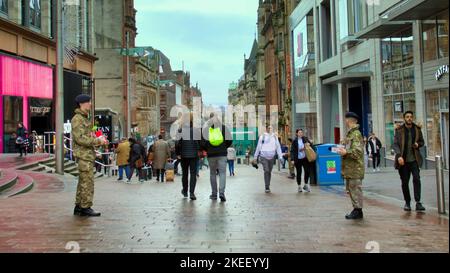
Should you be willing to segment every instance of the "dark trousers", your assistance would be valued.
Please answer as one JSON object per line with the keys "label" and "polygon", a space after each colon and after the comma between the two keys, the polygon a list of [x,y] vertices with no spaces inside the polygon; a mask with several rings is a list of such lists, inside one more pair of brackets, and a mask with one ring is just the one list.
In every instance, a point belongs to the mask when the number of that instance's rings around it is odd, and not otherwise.
{"label": "dark trousers", "polygon": [[300,159],[295,162],[295,166],[297,173],[297,184],[300,185],[301,185],[302,170],[302,167],[305,172],[304,179],[305,184],[308,184],[310,173],[310,164],[307,158],[301,159]]}
{"label": "dark trousers", "polygon": [[[186,193],[189,191],[192,195],[195,191],[195,190],[197,179],[197,165],[198,159],[192,158],[193,159],[187,158],[183,158],[185,159],[181,159],[182,173],[182,180],[183,192]],[[189,179],[188,178],[189,174],[190,175]],[[189,180],[189,186],[188,184],[188,180]]]}
{"label": "dark trousers", "polygon": [[133,175],[135,172],[136,169],[138,174],[139,180],[144,180],[144,176],[143,173],[142,168],[136,168],[133,164],[131,167],[130,165],[130,170],[128,179],[131,180],[133,176]]}
{"label": "dark trousers", "polygon": [[410,162],[406,164],[399,169],[399,173],[401,178],[402,184],[402,189],[404,197],[405,202],[409,204],[410,204],[411,200],[411,198],[409,186],[409,181],[412,173],[413,179],[414,197],[416,202],[420,202],[421,200],[421,190],[420,171],[419,167],[417,163],[418,162]]}
{"label": "dark trousers", "polygon": [[380,166],[381,156],[380,158],[380,153],[375,153],[377,154],[372,154],[373,169],[375,169],[379,167]]}
{"label": "dark trousers", "polygon": [[156,177],[157,181],[165,182],[164,181],[165,169],[157,169],[156,172]]}
{"label": "dark trousers", "polygon": [[17,145],[18,151],[19,149],[20,156],[23,156],[24,153],[26,157],[27,153],[27,150],[25,146],[23,145]]}

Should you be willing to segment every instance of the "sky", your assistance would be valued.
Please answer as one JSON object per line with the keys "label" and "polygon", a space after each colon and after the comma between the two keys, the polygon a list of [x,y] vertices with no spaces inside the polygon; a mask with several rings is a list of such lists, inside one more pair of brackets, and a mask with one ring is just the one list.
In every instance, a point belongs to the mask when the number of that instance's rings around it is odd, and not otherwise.
{"label": "sky", "polygon": [[228,87],[231,82],[237,82],[244,72],[244,53],[249,57],[256,31],[258,0],[228,0],[224,1],[214,0],[135,0],[135,8],[137,12],[137,19],[138,34],[136,40],[136,46],[151,46],[162,51],[171,61],[172,70],[181,70],[184,60],[185,70],[191,73],[191,86],[197,83],[202,91],[204,103],[219,106],[228,104]]}

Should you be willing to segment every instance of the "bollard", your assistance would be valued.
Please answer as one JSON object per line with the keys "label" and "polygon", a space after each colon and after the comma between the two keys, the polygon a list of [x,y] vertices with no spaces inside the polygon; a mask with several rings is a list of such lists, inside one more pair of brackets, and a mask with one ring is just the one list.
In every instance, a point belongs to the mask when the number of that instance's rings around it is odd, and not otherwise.
{"label": "bollard", "polygon": [[437,194],[438,210],[439,214],[446,214],[445,201],[445,195],[444,190],[445,192],[444,183],[444,174],[442,158],[441,156],[437,155],[435,159],[436,159],[436,176],[437,190]]}

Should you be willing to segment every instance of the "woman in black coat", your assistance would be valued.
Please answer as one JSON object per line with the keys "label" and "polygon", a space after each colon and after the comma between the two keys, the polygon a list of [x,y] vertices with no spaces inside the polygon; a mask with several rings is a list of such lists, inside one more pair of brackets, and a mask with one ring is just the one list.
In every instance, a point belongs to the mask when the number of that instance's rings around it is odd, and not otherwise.
{"label": "woman in black coat", "polygon": [[[293,142],[291,148],[291,163],[295,166],[297,173],[297,177],[298,191],[299,193],[305,191],[310,193],[311,189],[309,183],[310,175],[312,171],[313,165],[308,160],[306,156],[306,144],[312,145],[312,142],[308,138],[304,136],[302,128],[296,131],[296,138]],[[304,177],[304,185],[302,189],[301,184],[302,168],[305,172]],[[300,150],[299,147],[303,147]]]}

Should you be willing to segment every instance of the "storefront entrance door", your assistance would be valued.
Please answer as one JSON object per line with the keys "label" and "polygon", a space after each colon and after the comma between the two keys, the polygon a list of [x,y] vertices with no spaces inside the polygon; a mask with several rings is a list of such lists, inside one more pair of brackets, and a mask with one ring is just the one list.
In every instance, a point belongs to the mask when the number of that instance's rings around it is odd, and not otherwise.
{"label": "storefront entrance door", "polygon": [[449,112],[442,112],[441,117],[441,128],[442,154],[444,162],[445,169],[449,170],[449,150],[448,152],[449,146],[449,118]]}

